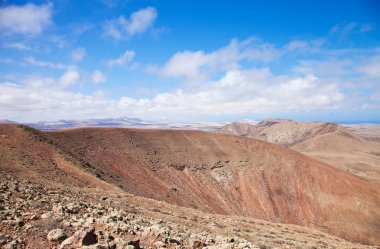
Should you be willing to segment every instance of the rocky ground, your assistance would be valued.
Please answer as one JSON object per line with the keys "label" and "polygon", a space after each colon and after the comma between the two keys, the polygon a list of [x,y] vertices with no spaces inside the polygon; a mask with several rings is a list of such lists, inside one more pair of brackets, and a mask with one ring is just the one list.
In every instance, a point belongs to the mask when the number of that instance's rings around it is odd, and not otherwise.
{"label": "rocky ground", "polygon": [[348,242],[342,239],[319,232],[296,226],[272,223],[247,218],[207,214],[192,209],[176,207],[165,203],[134,196],[122,192],[109,195],[103,192],[92,192],[85,189],[79,190],[72,190],[56,188],[49,188],[27,181],[19,180],[10,176],[2,175],[0,186],[0,248],[154,248],[310,248],[377,248]]}

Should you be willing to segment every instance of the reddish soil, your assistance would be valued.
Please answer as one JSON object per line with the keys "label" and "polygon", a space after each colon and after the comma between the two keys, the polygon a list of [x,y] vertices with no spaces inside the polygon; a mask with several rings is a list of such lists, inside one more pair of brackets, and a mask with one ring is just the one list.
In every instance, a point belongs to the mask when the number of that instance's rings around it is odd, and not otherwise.
{"label": "reddish soil", "polygon": [[194,131],[148,130],[113,128],[85,128],[51,132],[39,132],[30,128],[13,125],[0,125],[0,171],[49,184],[56,184],[112,190],[118,186],[130,193],[204,211],[221,214],[244,216],[282,223],[290,223],[317,229],[349,240],[363,243],[380,244],[380,191],[373,183],[315,160],[285,147],[254,139],[227,135]]}

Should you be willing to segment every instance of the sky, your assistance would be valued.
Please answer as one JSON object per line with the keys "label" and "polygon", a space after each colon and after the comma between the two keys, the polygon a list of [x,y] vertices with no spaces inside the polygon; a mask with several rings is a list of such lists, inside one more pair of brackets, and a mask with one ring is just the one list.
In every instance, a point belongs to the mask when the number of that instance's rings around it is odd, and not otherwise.
{"label": "sky", "polygon": [[33,122],[45,120],[133,117],[154,121],[168,120],[177,121],[230,121],[246,119],[254,120],[277,117],[301,120],[316,120],[336,122],[380,122],[380,2],[363,0],[327,1],[270,1],[132,0],[104,0],[82,1],[68,0],[46,1],[18,1],[0,0],[0,119],[8,119],[20,122]]}

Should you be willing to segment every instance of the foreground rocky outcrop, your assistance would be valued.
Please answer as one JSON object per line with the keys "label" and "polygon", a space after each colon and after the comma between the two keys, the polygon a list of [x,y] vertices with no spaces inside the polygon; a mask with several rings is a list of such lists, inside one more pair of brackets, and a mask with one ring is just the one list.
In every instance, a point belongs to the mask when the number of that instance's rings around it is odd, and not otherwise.
{"label": "foreground rocky outcrop", "polygon": [[120,193],[108,196],[90,193],[46,188],[27,181],[19,181],[12,177],[2,175],[0,189],[0,228],[0,248],[125,248],[129,249],[142,248],[227,248],[231,249],[288,248],[372,248],[368,246],[354,244],[326,234],[294,226],[270,223],[258,220],[245,220],[237,217],[219,216],[208,214],[203,214],[195,210],[173,207],[150,200],[146,200]]}

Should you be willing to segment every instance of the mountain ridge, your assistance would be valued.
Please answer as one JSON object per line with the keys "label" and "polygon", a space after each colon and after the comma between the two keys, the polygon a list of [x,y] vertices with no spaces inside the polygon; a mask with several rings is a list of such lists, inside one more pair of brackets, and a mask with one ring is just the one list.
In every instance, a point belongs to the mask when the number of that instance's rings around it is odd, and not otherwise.
{"label": "mountain ridge", "polygon": [[359,133],[355,133],[355,130],[351,131],[338,124],[323,122],[298,122],[290,120],[282,120],[280,121],[276,120],[263,121],[255,125],[236,122],[222,128],[218,132],[235,135],[254,138],[279,144],[297,151],[338,168],[349,172],[368,180],[380,183],[380,146],[373,140],[368,140]]}

